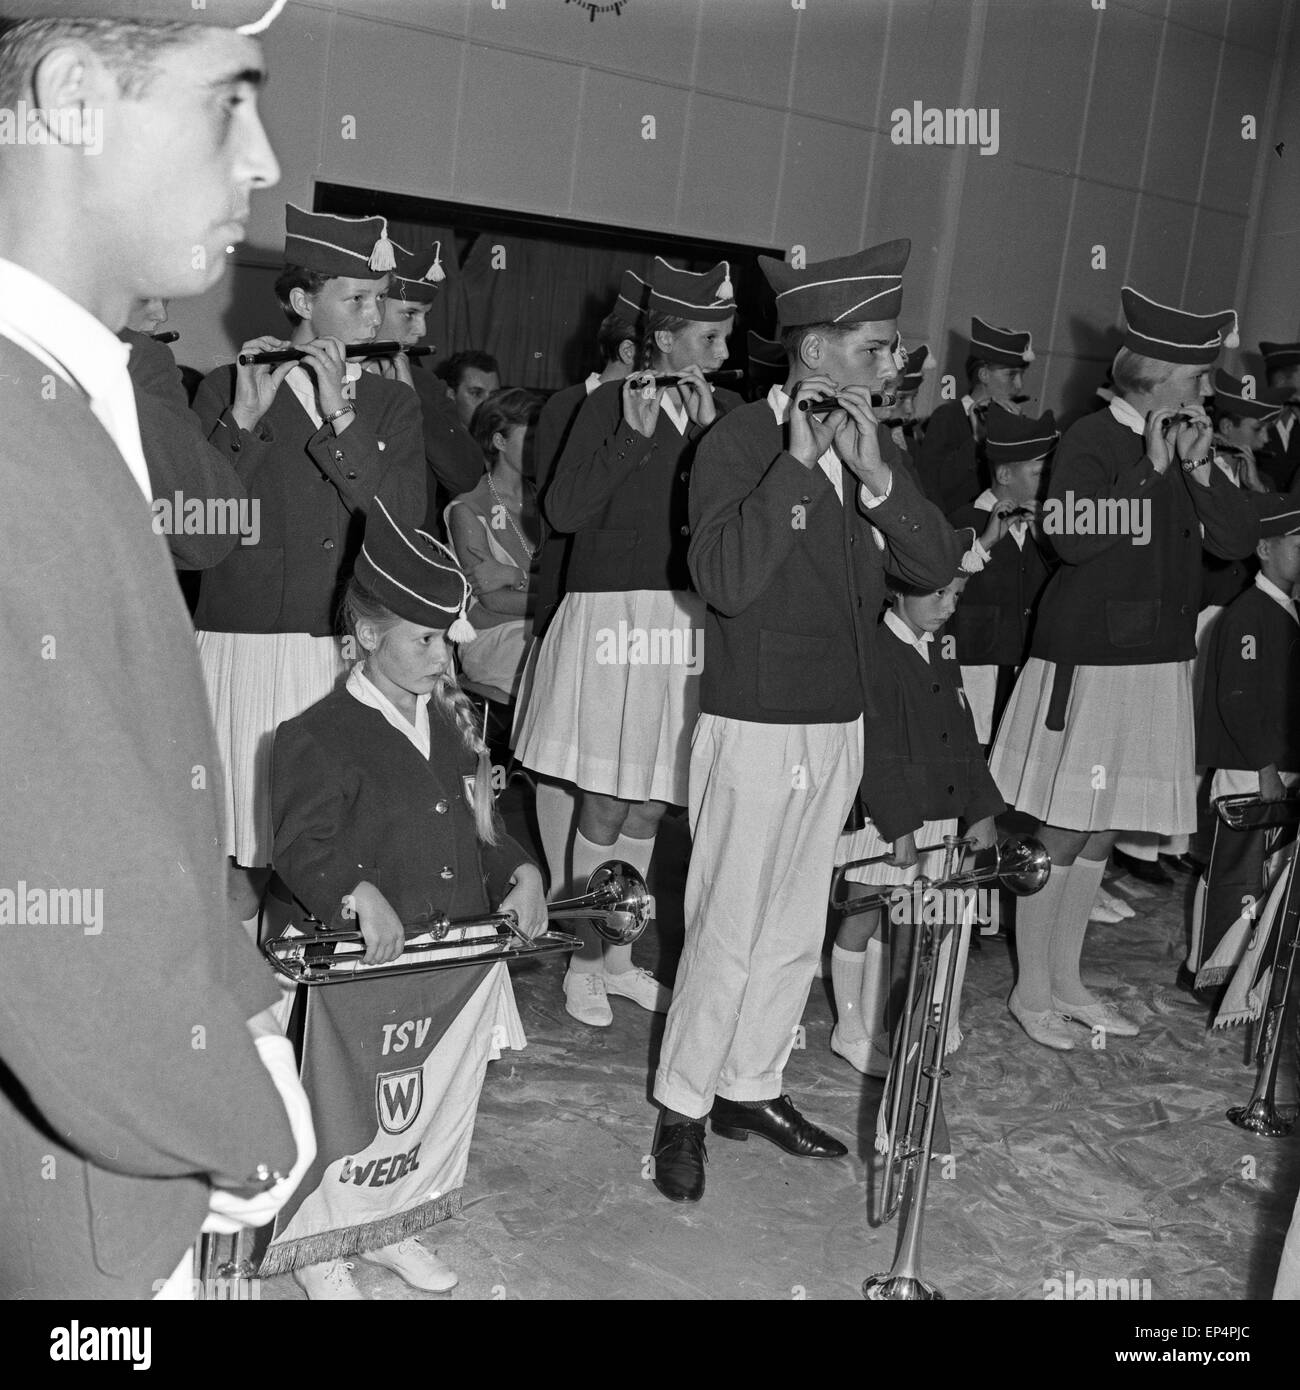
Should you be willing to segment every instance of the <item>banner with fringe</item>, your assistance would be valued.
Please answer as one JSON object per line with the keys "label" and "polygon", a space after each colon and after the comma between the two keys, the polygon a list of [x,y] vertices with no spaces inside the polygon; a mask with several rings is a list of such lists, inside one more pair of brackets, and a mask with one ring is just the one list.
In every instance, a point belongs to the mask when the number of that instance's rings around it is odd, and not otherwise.
{"label": "banner with fringe", "polygon": [[266,1276],[391,1245],[458,1212],[478,1099],[488,1061],[525,1042],[504,962],[403,976],[375,976],[356,983],[308,988],[300,1064],[317,1131],[318,1156],[296,1193],[277,1218],[274,1237],[258,1272]]}

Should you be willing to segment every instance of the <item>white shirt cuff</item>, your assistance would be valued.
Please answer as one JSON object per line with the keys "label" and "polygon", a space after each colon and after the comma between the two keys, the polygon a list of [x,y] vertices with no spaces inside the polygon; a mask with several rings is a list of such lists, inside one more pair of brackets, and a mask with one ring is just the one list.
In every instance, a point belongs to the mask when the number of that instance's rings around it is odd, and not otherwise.
{"label": "white shirt cuff", "polygon": [[872,494],[865,484],[860,484],[859,493],[861,502],[864,508],[870,510],[880,505],[889,498],[892,488],[893,474],[891,469],[889,480],[884,493],[878,496]]}

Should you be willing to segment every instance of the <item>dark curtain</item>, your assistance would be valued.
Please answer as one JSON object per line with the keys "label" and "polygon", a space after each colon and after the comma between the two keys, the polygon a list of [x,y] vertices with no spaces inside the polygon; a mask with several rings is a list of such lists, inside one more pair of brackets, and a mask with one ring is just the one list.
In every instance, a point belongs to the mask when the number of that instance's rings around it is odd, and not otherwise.
{"label": "dark curtain", "polygon": [[[460,234],[459,245],[455,230],[390,219],[390,235],[407,249],[432,256],[435,243],[441,241],[441,262],[447,278],[427,317],[428,341],[436,347],[435,362],[468,349],[487,351],[499,361],[502,384],[551,392],[571,384],[602,367],[595,341],[600,322],[613,306],[625,268],[647,278],[654,258],[651,252],[491,232]],[[715,263],[676,255],[667,247],[669,261],[698,272]],[[748,267],[733,264],[732,274],[741,295]]]}

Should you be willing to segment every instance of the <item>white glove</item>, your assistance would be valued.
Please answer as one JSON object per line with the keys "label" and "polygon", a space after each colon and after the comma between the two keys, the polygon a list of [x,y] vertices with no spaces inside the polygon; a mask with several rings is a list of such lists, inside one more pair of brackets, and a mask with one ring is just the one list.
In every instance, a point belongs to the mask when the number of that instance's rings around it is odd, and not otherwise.
{"label": "white glove", "polygon": [[253,1039],[261,1060],[279,1091],[297,1148],[297,1157],[291,1172],[268,1190],[250,1198],[242,1198],[214,1187],[210,1196],[209,1213],[201,1229],[205,1232],[232,1234],[247,1226],[258,1227],[269,1223],[294,1192],[316,1156],[316,1140],[308,1100],[300,1081],[292,1045],[282,1034],[266,1033]]}

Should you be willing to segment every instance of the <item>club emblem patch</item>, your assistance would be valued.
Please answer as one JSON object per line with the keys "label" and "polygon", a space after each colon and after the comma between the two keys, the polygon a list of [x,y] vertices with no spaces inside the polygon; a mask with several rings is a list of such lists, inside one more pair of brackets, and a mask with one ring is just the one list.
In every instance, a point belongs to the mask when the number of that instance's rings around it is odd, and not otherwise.
{"label": "club emblem patch", "polygon": [[398,1135],[410,1128],[419,1114],[423,1097],[423,1067],[415,1067],[397,1071],[381,1073],[376,1077],[376,1114],[381,1127],[387,1134]]}

